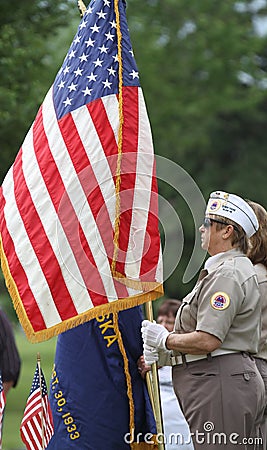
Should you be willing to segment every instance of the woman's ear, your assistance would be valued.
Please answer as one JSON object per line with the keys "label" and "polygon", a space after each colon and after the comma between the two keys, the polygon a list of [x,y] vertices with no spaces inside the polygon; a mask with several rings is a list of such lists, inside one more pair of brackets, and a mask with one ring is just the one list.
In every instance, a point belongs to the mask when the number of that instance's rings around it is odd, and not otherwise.
{"label": "woman's ear", "polygon": [[234,230],[234,229],[233,225],[229,225],[231,224],[227,225],[224,229],[223,227],[223,232],[222,237],[223,239],[227,239],[233,234]]}

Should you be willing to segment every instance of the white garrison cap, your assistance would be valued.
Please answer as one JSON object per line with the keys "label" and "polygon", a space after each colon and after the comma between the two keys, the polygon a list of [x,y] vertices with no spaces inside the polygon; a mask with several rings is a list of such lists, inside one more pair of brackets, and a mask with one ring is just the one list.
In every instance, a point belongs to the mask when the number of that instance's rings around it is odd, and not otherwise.
{"label": "white garrison cap", "polygon": [[234,194],[230,194],[222,191],[211,192],[208,202],[205,215],[214,214],[227,218],[229,218],[241,226],[245,232],[248,237],[250,237],[258,230],[259,226],[258,221],[256,215],[253,210],[247,202],[240,197]]}

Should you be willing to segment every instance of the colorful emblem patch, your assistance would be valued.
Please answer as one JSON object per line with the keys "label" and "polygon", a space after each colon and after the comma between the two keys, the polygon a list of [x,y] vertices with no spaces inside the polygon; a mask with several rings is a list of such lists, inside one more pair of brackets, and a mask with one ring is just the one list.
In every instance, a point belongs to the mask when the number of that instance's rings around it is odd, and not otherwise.
{"label": "colorful emblem patch", "polygon": [[214,212],[218,210],[219,209],[220,209],[222,202],[219,200],[212,200],[209,205],[209,209],[208,207],[209,212]]}
{"label": "colorful emblem patch", "polygon": [[225,310],[230,304],[230,297],[224,292],[217,292],[211,297],[210,302],[211,305],[214,309],[219,310]]}

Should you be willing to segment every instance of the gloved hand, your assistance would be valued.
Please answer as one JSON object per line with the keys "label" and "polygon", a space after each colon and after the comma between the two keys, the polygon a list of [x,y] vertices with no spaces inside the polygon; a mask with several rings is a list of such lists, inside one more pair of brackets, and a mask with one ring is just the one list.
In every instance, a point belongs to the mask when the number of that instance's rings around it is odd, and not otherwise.
{"label": "gloved hand", "polygon": [[143,346],[144,351],[143,353],[145,362],[147,365],[151,365],[156,362],[158,361],[159,357],[157,350],[153,347],[144,344],[144,348]]}
{"label": "gloved hand", "polygon": [[153,347],[158,350],[162,350],[166,351],[167,350],[166,345],[166,340],[169,334],[170,334],[165,327],[159,324],[153,323],[147,320],[143,320],[141,329],[143,340],[145,345],[152,347]]}

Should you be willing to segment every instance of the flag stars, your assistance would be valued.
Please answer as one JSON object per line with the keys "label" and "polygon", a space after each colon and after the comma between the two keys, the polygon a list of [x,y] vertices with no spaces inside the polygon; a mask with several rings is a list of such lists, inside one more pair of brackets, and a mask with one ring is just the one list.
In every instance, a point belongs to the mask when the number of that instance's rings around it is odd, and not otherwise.
{"label": "flag stars", "polygon": [[82,76],[82,73],[84,69],[76,68],[78,69],[74,71],[75,76],[77,77],[78,76]]}
{"label": "flag stars", "polygon": [[118,62],[119,61],[118,56],[118,54],[117,54],[114,56],[111,57],[114,59],[114,62]]}
{"label": "flag stars", "polygon": [[99,47],[100,52],[102,53],[106,53],[107,54],[108,47],[105,47],[103,44],[102,47]]}
{"label": "flag stars", "polygon": [[85,42],[87,47],[92,46],[90,47],[94,47],[95,40],[92,40],[91,37],[86,41]]}
{"label": "flag stars", "polygon": [[69,92],[74,91],[76,91],[77,84],[74,84],[73,81],[69,87],[68,85]]}
{"label": "flag stars", "polygon": [[109,22],[112,28],[116,28],[117,26],[115,21],[114,20],[111,22]]}
{"label": "flag stars", "polygon": [[105,19],[107,14],[108,13],[105,13],[101,10],[101,11],[96,13],[98,16],[100,20],[100,18]]}
{"label": "flag stars", "polygon": [[64,102],[63,100],[63,103],[65,107],[70,106],[71,106],[72,98],[71,100],[68,96],[67,98]]}
{"label": "flag stars", "polygon": [[110,7],[110,0],[104,0],[104,6],[106,6]]}
{"label": "flag stars", "polygon": [[59,89],[61,89],[65,87],[64,84],[65,86],[65,81],[61,80],[60,84],[58,86]]}
{"label": "flag stars", "polygon": [[81,37],[82,36],[77,35],[74,40],[73,43],[73,44],[77,44],[80,43]]}
{"label": "flag stars", "polygon": [[87,62],[88,55],[84,55],[86,54],[84,52],[79,58],[81,62],[86,61]]}
{"label": "flag stars", "polygon": [[107,79],[101,83],[104,85],[104,88],[112,89],[111,88],[112,83],[107,80],[109,79]]}
{"label": "flag stars", "polygon": [[110,73],[108,74],[114,76],[116,75],[116,71],[114,70],[112,66],[106,70]]}
{"label": "flag stars", "polygon": [[133,58],[134,56],[134,54],[132,49],[128,51],[130,52],[128,53],[130,53]]}
{"label": "flag stars", "polygon": [[69,73],[70,67],[71,66],[66,66],[64,70],[63,71],[64,75],[68,73]]}
{"label": "flag stars", "polygon": [[114,41],[113,40],[115,36],[116,35],[114,35],[109,32],[107,33],[105,33],[105,35],[107,39],[108,40]]}
{"label": "flag stars", "polygon": [[80,25],[79,26],[80,29],[86,28],[87,21],[82,21]]}
{"label": "flag stars", "polygon": [[100,60],[98,57],[96,61],[93,61],[93,62],[95,65],[95,67],[102,67],[103,60]]}
{"label": "flag stars", "polygon": [[71,59],[75,57],[75,55],[76,51],[72,50],[69,54],[68,58]]}
{"label": "flag stars", "polygon": [[92,31],[92,33],[96,32],[99,33],[100,26],[99,28],[96,24],[95,22],[94,26],[90,27],[90,28]]}
{"label": "flag stars", "polygon": [[84,96],[89,95],[91,96],[92,89],[89,89],[87,85],[86,88],[83,90],[82,91],[84,94]]}
{"label": "flag stars", "polygon": [[132,79],[138,78],[139,80],[139,73],[133,70],[132,71],[129,75],[132,76]]}
{"label": "flag stars", "polygon": [[91,74],[88,76],[87,77],[89,81],[89,82],[94,81],[96,81],[97,75],[94,75],[92,71]]}

